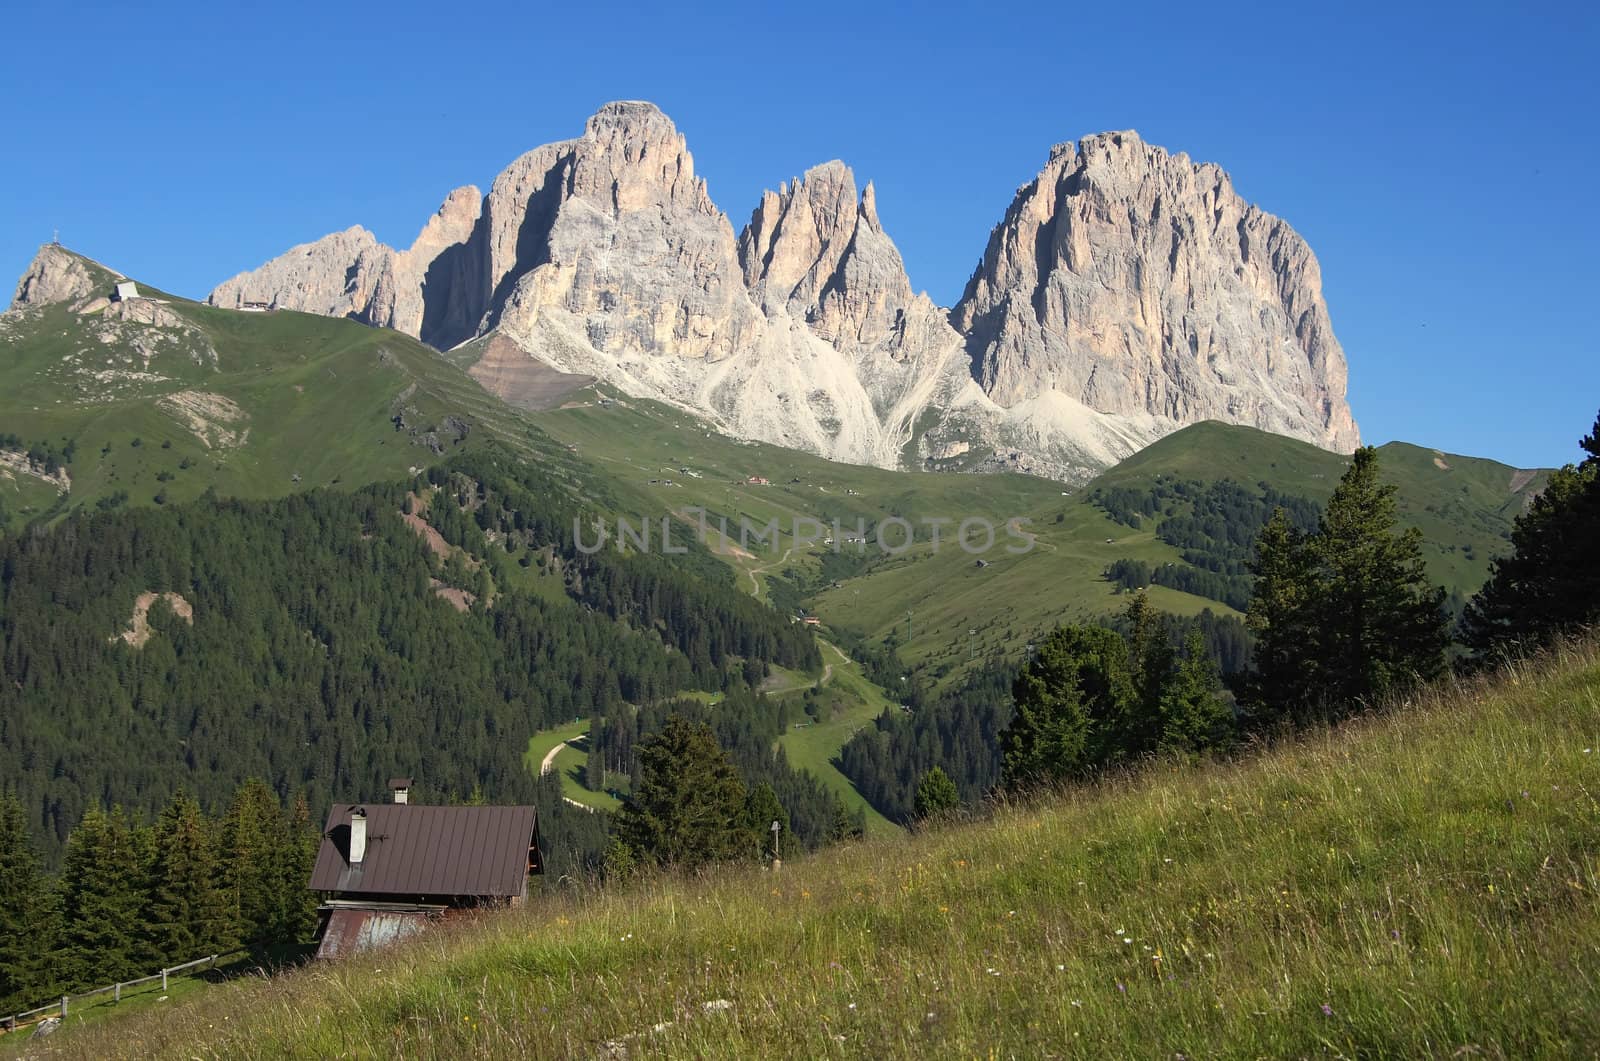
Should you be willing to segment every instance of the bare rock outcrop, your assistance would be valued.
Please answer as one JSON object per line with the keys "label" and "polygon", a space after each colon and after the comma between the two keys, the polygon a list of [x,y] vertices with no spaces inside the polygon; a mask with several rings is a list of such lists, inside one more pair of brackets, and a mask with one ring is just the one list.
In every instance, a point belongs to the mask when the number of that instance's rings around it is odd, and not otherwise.
{"label": "bare rock outcrop", "polygon": [[769,314],[786,314],[806,322],[814,332],[839,349],[883,350],[898,361],[908,356],[908,343],[915,347],[930,338],[913,327],[910,318],[937,313],[930,299],[914,294],[901,257],[877,216],[875,191],[870,181],[858,199],[854,174],[838,160],[819,165],[776,192],[767,191],[740,238],[740,260],[746,286]]}
{"label": "bare rock outcrop", "polygon": [[275,308],[365,320],[380,279],[391,263],[395,253],[361,225],[292,248],[254,271],[241,274],[219,285],[207,299],[213,305],[236,310],[257,302]]}
{"label": "bare rock outcrop", "polygon": [[1322,298],[1319,267],[1309,247],[1285,222],[1242,200],[1223,170],[1146,144],[1134,132],[1117,132],[1056,147],[1040,176],[1019,190],[951,317],[966,337],[975,378],[995,403],[1010,409],[1054,392],[1101,412],[1159,417],[1177,426],[1210,418],[1252,425],[1347,452],[1360,440],[1346,400],[1346,364]]}
{"label": "bare rock outcrop", "polygon": [[34,259],[19,280],[10,307],[11,311],[64,303],[79,306],[110,293],[111,274],[89,260],[54,243],[41,246]]}

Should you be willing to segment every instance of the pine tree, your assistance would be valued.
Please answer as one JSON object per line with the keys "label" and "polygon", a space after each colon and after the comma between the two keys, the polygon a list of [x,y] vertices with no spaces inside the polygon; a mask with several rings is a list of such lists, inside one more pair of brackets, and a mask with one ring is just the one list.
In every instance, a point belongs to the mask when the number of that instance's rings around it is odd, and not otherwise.
{"label": "pine tree", "polygon": [[312,818],[308,798],[303,791],[298,793],[288,813],[280,842],[279,857],[275,860],[278,868],[274,926],[271,937],[275,943],[288,944],[309,939],[316,926],[318,902],[317,895],[308,888],[322,838],[320,830]]}
{"label": "pine tree", "polygon": [[1387,694],[1436,677],[1444,669],[1448,632],[1443,590],[1429,583],[1421,551],[1421,532],[1414,527],[1396,533],[1396,487],[1380,480],[1376,449],[1357,449],[1314,534],[1303,540],[1292,534],[1279,513],[1258,540],[1257,585],[1249,619],[1261,638],[1250,687],[1258,719],[1288,718],[1301,723],[1313,717],[1336,717]]}
{"label": "pine tree", "polygon": [[22,804],[13,794],[0,798],[0,1013],[8,1013],[35,1005],[52,995],[56,986],[52,959],[60,924],[55,892],[43,872]]}
{"label": "pine tree", "polygon": [[1512,535],[1512,553],[1493,562],[1490,579],[1469,605],[1463,623],[1463,635],[1479,663],[1546,643],[1554,637],[1600,621],[1600,486],[1600,420],[1598,416],[1593,431],[1579,443],[1587,455],[1580,465],[1569,465],[1553,472],[1546,487],[1517,519]]}
{"label": "pine tree", "polygon": [[221,885],[238,940],[257,947],[273,942],[280,918],[282,863],[288,838],[276,794],[260,779],[251,778],[238,789],[220,826],[219,845]]}
{"label": "pine tree", "polygon": [[1107,742],[1123,757],[1138,758],[1155,750],[1163,737],[1163,698],[1175,664],[1175,653],[1160,614],[1149,603],[1148,594],[1141,590],[1134,597],[1125,615],[1128,631],[1129,670],[1133,683],[1133,695],[1125,705],[1112,730],[1107,733]]}
{"label": "pine tree", "polygon": [[1257,539],[1255,560],[1251,567],[1256,582],[1246,617],[1247,626],[1256,638],[1251,669],[1245,678],[1245,696],[1263,723],[1291,718],[1305,706],[1317,702],[1321,685],[1320,659],[1308,650],[1315,631],[1315,602],[1322,594],[1305,536],[1293,526],[1285,510],[1277,509]]}
{"label": "pine tree", "polygon": [[1379,481],[1377,450],[1365,446],[1355,453],[1352,465],[1333,494],[1312,544],[1315,558],[1323,574],[1326,596],[1317,609],[1329,700],[1335,704],[1350,705],[1379,698],[1392,691],[1435,678],[1444,670],[1449,625],[1443,607],[1445,591],[1429,582],[1421,550],[1422,532],[1414,526],[1396,534],[1396,486]]}
{"label": "pine tree", "polygon": [[921,819],[937,818],[954,810],[960,805],[959,794],[953,780],[938,766],[934,766],[923,775],[917,787],[915,802],[915,815]]}
{"label": "pine tree", "polygon": [[1002,736],[1002,778],[1005,785],[1032,784],[1080,776],[1115,757],[1117,749],[1109,735],[1135,699],[1135,684],[1129,669],[1129,647],[1124,638],[1112,630],[1088,627],[1059,627],[1045,638],[1034,658],[1017,677],[1012,688],[1016,714]]}
{"label": "pine tree", "polygon": [[147,930],[151,942],[165,963],[178,963],[225,950],[233,944],[227,896],[220,882],[211,832],[196,800],[180,791],[163,811],[156,825],[157,852]]}
{"label": "pine tree", "polygon": [[62,874],[63,902],[62,959],[63,989],[76,990],[131,978],[148,973],[139,963],[141,948],[137,933],[145,906],[144,879],[128,823],[120,807],[109,813],[91,807],[68,839]]}
{"label": "pine tree", "polygon": [[1160,721],[1159,750],[1167,754],[1192,755],[1208,750],[1225,748],[1231,743],[1234,719],[1232,710],[1223,697],[1221,680],[1216,666],[1206,651],[1199,629],[1192,629],[1172,671],[1163,683],[1158,702]]}
{"label": "pine tree", "polygon": [[638,855],[663,865],[695,866],[738,857],[747,850],[744,784],[709,727],[673,713],[659,733],[639,743],[636,750],[640,781],[616,819],[617,836]]}

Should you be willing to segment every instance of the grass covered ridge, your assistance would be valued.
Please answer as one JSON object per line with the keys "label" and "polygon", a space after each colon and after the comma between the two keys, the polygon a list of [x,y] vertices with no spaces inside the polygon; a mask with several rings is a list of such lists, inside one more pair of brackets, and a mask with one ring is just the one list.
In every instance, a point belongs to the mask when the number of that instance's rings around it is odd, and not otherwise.
{"label": "grass covered ridge", "polygon": [[220,1056],[616,1056],[608,1041],[637,1056],[943,1056],[1582,1056],[1600,1043],[1600,905],[1600,643],[1590,642],[1488,681],[1442,689],[1395,713],[1311,736],[1239,763],[1145,774],[997,810],[992,819],[831,850],[771,873],[746,868],[546,901],[434,934],[406,948],[259,982],[233,983],[163,1011],[63,1034],[45,1045],[66,1054]]}

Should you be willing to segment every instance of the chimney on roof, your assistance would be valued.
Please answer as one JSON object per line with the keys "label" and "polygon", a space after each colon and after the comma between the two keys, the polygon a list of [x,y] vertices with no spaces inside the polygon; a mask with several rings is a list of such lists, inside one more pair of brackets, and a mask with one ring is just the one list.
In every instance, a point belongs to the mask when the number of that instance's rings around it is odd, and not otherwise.
{"label": "chimney on roof", "polygon": [[367,843],[367,813],[364,807],[356,807],[351,812],[350,821],[349,864],[353,866],[358,866],[363,862]]}
{"label": "chimney on roof", "polygon": [[392,793],[392,802],[397,805],[404,805],[408,803],[409,791],[411,784],[411,778],[393,778],[388,782]]}

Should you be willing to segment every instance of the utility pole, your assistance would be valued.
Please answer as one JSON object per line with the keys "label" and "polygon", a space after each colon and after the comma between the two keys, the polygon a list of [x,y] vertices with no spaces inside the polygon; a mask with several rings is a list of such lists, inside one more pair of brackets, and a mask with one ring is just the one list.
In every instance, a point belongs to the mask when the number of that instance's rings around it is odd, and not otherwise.
{"label": "utility pole", "polygon": [[773,835],[773,846],[772,865],[773,869],[777,869],[781,864],[779,842],[781,827],[779,820],[773,820],[771,824],[770,829]]}
{"label": "utility pole", "polygon": [[913,615],[913,611],[908,609],[906,614],[907,616],[907,642],[909,643],[912,639],[913,634],[912,632],[913,628],[912,623]]}

